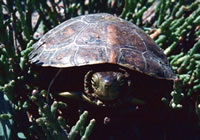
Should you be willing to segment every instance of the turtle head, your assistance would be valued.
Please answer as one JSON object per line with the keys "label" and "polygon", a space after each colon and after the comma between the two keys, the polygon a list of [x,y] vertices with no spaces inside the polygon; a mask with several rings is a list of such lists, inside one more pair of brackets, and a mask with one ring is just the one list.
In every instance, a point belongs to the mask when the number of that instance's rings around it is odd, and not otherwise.
{"label": "turtle head", "polygon": [[[130,84],[129,75],[127,72],[115,71],[105,71],[101,72],[95,72],[91,74],[90,82],[87,83],[92,85],[88,86],[92,89],[90,90],[86,90],[87,94],[94,94],[92,95],[96,97],[100,100],[103,101],[112,101],[118,98],[122,92],[126,92],[125,91]],[[93,93],[88,93],[89,91]],[[87,85],[88,84],[84,85],[87,86]]]}

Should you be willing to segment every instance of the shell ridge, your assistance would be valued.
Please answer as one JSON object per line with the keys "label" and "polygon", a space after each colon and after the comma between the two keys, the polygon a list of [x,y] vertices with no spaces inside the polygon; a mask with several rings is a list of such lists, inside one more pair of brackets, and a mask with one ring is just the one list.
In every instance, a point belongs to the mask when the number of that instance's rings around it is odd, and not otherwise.
{"label": "shell ridge", "polygon": [[143,52],[142,55],[143,60],[145,65],[145,69],[144,67],[145,71],[147,71],[147,62],[145,56],[144,58],[144,54],[147,52]]}
{"label": "shell ridge", "polygon": [[146,52],[148,50],[146,44],[146,43],[142,37],[134,30],[133,30],[135,33],[141,40],[145,47]]}

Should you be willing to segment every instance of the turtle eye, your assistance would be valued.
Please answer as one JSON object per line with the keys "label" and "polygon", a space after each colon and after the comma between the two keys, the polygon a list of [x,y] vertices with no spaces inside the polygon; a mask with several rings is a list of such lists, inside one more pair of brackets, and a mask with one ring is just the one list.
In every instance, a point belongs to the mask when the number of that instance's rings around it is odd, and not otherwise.
{"label": "turtle eye", "polygon": [[111,85],[111,83],[107,80],[104,81],[105,85],[105,89],[106,87],[108,89]]}

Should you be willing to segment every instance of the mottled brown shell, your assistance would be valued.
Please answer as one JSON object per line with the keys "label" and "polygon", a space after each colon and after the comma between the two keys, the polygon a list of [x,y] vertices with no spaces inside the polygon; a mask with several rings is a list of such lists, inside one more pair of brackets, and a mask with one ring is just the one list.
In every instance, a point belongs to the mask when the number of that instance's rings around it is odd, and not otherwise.
{"label": "mottled brown shell", "polygon": [[76,17],[66,21],[56,27],[45,34],[38,42],[33,45],[33,50],[29,58],[31,62],[46,67],[48,66],[53,67],[64,68],[78,66],[83,66],[108,63],[113,64],[117,64],[132,70],[135,70],[143,73],[149,75],[159,78],[172,80],[176,77],[170,66],[166,56],[163,53],[150,37],[135,25],[130,22],[124,20],[120,18],[113,16],[109,14],[102,13],[100,14],[93,14]]}

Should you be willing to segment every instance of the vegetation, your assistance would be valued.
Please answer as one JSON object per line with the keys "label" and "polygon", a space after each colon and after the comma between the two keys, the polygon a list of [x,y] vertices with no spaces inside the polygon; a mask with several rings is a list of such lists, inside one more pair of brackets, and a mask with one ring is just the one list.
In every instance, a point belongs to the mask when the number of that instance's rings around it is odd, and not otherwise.
{"label": "vegetation", "polygon": [[114,14],[129,21],[134,23],[140,27],[153,38],[158,45],[163,49],[168,58],[173,69],[179,78],[175,83],[174,89],[171,93],[171,98],[162,98],[162,101],[169,105],[171,110],[186,110],[188,117],[193,116],[197,119],[195,123],[199,126],[200,120],[200,46],[200,1],[198,0],[107,0],[44,0],[40,1],[32,0],[2,0],[0,3],[0,90],[0,139],[74,139],[76,135],[83,139],[88,139],[96,120],[92,119],[86,128],[87,112],[83,112],[74,127],[68,124],[65,118],[62,117],[62,108],[68,108],[66,103],[57,100],[51,95],[53,102],[49,105],[46,100],[46,92],[31,83],[37,79],[37,75],[32,69],[28,62],[28,55],[31,50],[31,45],[41,37],[41,35],[59,24],[63,21],[76,16],[91,13],[97,13],[104,12]]}

